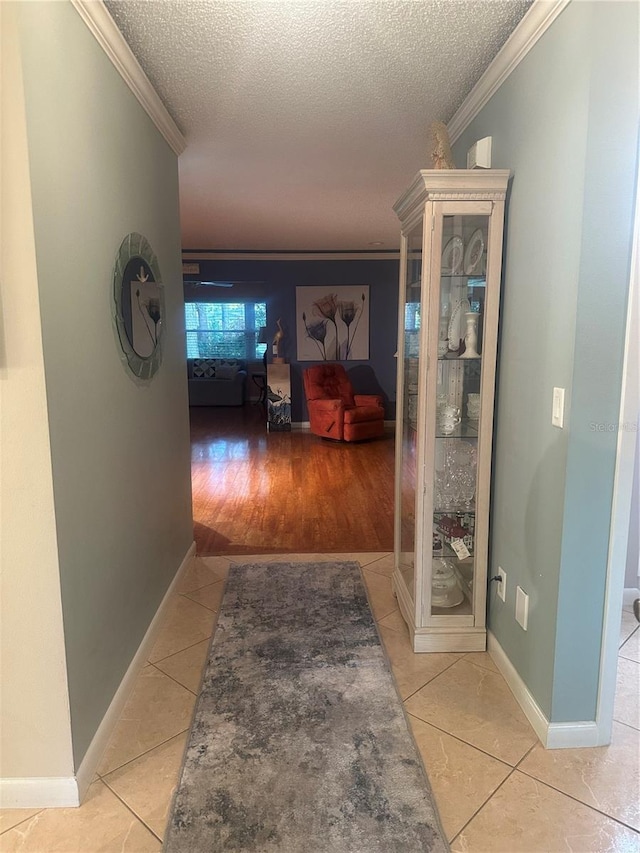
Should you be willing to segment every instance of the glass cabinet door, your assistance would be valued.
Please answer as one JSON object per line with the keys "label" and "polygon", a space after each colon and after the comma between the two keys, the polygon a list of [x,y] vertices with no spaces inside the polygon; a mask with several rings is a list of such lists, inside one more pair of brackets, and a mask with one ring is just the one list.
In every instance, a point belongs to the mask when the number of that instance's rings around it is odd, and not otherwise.
{"label": "glass cabinet door", "polygon": [[418,468],[419,370],[421,355],[422,271],[423,225],[422,221],[404,237],[405,248],[404,277],[404,303],[400,307],[400,313],[402,350],[397,356],[403,360],[402,371],[402,419],[398,426],[402,435],[397,460],[399,479],[397,489],[397,498],[399,514],[396,542],[400,544],[396,562],[405,588],[414,608],[416,599],[416,572],[415,559],[418,530],[415,519],[419,517]]}
{"label": "glass cabinet door", "polygon": [[426,623],[437,623],[437,616],[461,616],[471,625],[475,616],[474,602],[477,481],[478,477],[479,427],[481,421],[483,336],[485,315],[486,273],[486,249],[488,240],[489,216],[443,216],[439,283],[435,278],[432,286],[438,290],[431,297],[432,310],[439,303],[439,310],[430,319],[429,350],[436,368],[429,383],[427,410],[431,429],[427,430],[433,444],[427,453],[432,462],[427,475],[432,479],[432,498],[427,504],[429,516],[424,525],[432,534],[430,588],[425,590],[424,598]]}

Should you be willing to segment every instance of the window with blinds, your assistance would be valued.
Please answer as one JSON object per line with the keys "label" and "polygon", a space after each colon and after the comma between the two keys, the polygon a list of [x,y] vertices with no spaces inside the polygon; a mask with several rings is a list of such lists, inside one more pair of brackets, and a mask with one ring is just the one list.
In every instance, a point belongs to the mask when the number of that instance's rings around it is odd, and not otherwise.
{"label": "window with blinds", "polygon": [[267,345],[258,343],[259,329],[266,325],[266,303],[248,303],[188,302],[185,306],[187,358],[215,358],[253,360],[261,360]]}

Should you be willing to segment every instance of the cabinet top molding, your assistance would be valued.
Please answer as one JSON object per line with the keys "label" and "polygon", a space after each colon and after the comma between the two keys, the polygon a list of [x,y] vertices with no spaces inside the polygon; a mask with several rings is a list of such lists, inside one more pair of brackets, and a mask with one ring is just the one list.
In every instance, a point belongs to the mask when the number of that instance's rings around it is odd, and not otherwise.
{"label": "cabinet top molding", "polygon": [[511,175],[510,170],[480,170],[445,169],[441,170],[421,170],[416,176],[410,186],[392,207],[401,221],[419,205],[431,201],[454,200],[501,200],[505,198],[508,182]]}

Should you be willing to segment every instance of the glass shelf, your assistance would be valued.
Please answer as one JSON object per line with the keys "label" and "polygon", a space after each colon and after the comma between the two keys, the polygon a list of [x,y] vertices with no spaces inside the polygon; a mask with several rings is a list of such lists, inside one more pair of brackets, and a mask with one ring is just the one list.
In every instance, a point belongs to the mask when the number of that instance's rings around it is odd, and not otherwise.
{"label": "glass shelf", "polygon": [[478,438],[478,419],[462,419],[461,423],[456,426],[451,432],[444,432],[436,422],[436,439],[447,439]]}
{"label": "glass shelf", "polygon": [[441,279],[472,279],[478,282],[477,286],[485,286],[486,280],[486,273],[479,274],[477,273],[441,273]]}
{"label": "glass shelf", "polygon": [[445,355],[447,356],[438,357],[437,361],[450,362],[477,362],[481,360],[482,356],[475,357],[471,358],[461,356]]}
{"label": "glass shelf", "polygon": [[[441,273],[441,279],[472,279],[475,283],[470,286],[481,287],[486,286],[486,274],[476,274],[472,273],[468,274],[458,273],[454,274],[446,273]],[[407,287],[412,288],[420,288],[422,284],[422,279],[416,279],[407,283]]]}
{"label": "glass shelf", "polygon": [[433,509],[434,515],[453,515],[457,516],[461,514],[466,515],[475,516],[476,509],[475,508],[475,500],[472,507],[468,509],[466,507],[462,506],[444,508],[442,507]]}

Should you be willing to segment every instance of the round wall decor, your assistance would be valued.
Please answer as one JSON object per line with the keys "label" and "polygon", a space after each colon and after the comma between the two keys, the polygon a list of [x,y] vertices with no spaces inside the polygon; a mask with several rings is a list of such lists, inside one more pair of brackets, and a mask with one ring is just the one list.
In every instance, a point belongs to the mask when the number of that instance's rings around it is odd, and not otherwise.
{"label": "round wall decor", "polygon": [[144,236],[134,232],[127,235],[122,242],[116,256],[113,281],[115,308],[115,323],[121,347],[129,369],[138,379],[149,380],[156,373],[161,363],[162,355],[163,320],[165,316],[164,291],[157,259],[149,243]]}

